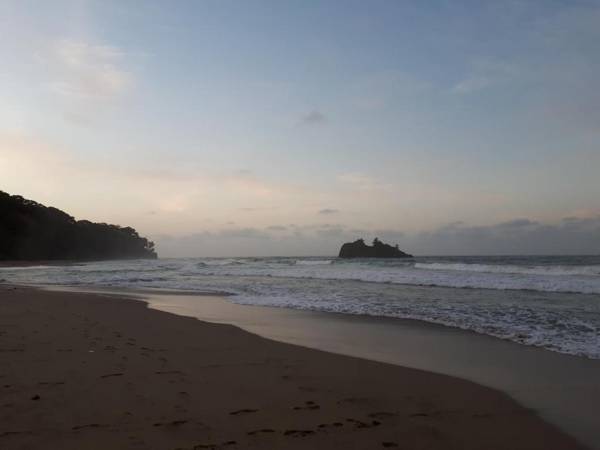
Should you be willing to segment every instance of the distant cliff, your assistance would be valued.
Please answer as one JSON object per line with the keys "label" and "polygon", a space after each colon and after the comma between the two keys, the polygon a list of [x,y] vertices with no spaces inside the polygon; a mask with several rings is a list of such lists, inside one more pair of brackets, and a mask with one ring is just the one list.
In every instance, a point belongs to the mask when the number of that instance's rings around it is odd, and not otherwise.
{"label": "distant cliff", "polygon": [[154,243],[139,235],[133,228],[101,223],[94,223],[84,220],[77,220],[60,210],[42,205],[19,196],[12,196],[0,190],[0,260],[88,260],[156,258]]}
{"label": "distant cliff", "polygon": [[401,258],[412,257],[412,255],[405,253],[398,249],[397,245],[394,247],[382,242],[377,238],[375,238],[372,246],[367,246],[362,238],[354,242],[343,244],[340,250],[339,255],[340,258]]}

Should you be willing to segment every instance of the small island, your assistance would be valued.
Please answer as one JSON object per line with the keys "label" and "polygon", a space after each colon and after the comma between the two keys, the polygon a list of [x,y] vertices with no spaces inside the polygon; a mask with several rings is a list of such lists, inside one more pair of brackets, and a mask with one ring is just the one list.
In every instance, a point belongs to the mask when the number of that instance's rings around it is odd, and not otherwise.
{"label": "small island", "polygon": [[378,238],[375,238],[371,247],[366,245],[363,239],[359,239],[353,242],[343,244],[340,250],[339,255],[340,258],[409,258],[413,256],[398,249],[398,245],[394,246],[381,242]]}
{"label": "small island", "polygon": [[139,235],[134,228],[102,223],[95,223],[85,220],[76,220],[71,216],[60,210],[52,207],[47,207],[34,201],[0,191],[0,261],[48,261],[53,260],[82,261],[118,259],[156,259],[157,255],[154,249],[154,243]]}

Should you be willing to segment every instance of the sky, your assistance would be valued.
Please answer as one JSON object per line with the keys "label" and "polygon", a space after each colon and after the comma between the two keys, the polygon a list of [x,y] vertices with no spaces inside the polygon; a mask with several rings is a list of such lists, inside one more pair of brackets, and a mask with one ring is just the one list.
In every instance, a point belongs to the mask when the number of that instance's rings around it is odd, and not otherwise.
{"label": "sky", "polygon": [[0,189],[62,209],[77,218],[128,225],[155,240],[160,256],[332,255],[344,241],[379,236],[414,254],[513,254],[600,253],[600,1],[557,0],[451,1],[206,0],[190,1],[2,1],[0,12]]}

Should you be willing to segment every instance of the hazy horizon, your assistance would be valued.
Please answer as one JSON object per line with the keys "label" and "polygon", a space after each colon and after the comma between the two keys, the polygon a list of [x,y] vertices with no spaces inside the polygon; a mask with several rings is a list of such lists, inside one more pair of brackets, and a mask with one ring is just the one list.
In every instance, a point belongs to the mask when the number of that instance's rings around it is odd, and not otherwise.
{"label": "hazy horizon", "polygon": [[7,1],[0,4],[0,24],[6,35],[0,42],[0,189],[61,209],[77,218],[131,226],[155,241],[160,256],[334,256],[343,242],[377,237],[415,255],[600,254],[600,52],[600,1],[555,1],[457,2],[304,2],[248,1],[160,2],[60,1],[50,3]]}

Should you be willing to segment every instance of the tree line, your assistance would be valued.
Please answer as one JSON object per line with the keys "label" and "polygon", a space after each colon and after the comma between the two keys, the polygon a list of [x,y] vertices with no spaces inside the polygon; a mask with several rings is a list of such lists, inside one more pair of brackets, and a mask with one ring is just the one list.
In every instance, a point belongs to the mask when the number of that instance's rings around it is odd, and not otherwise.
{"label": "tree line", "polygon": [[153,242],[140,236],[134,228],[102,223],[95,223],[85,220],[77,220],[59,209],[42,205],[34,201],[0,191],[0,260],[92,260],[150,258],[157,258]]}

